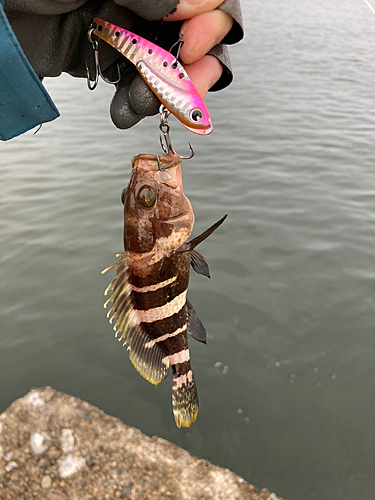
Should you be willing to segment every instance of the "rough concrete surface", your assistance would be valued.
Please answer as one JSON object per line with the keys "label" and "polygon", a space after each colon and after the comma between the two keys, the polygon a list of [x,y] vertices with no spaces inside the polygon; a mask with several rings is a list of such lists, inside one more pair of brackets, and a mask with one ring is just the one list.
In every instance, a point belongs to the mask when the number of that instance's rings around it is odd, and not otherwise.
{"label": "rough concrete surface", "polygon": [[94,500],[115,499],[146,500],[184,499],[201,500],[205,499],[220,500],[283,500],[265,489],[260,490],[227,469],[223,469],[195,456],[173,444],[158,437],[151,438],[82,400],[56,391],[50,387],[31,390],[27,395],[13,403],[0,417],[0,500]]}

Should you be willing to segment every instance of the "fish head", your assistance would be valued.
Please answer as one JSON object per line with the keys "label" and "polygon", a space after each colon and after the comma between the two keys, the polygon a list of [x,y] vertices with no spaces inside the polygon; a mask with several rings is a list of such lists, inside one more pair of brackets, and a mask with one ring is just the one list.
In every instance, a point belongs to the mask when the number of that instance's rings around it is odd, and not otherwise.
{"label": "fish head", "polygon": [[[136,253],[145,253],[157,249],[166,256],[170,254],[185,242],[190,235],[194,224],[194,216],[192,206],[183,191],[182,177],[180,164],[181,158],[177,154],[159,156],[153,155],[139,155],[133,158],[133,167],[129,185],[123,193],[124,213],[124,242],[125,250]],[[158,169],[160,164],[162,170]]]}

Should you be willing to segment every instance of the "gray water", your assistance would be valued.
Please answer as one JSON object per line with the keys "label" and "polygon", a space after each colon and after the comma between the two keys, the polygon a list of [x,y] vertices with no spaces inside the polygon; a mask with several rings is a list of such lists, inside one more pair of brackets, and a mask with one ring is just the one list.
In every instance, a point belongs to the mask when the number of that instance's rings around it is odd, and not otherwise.
{"label": "gray water", "polygon": [[224,225],[199,248],[210,264],[212,280],[193,274],[188,295],[209,334],[207,346],[190,341],[192,362],[201,402],[197,423],[188,430],[176,429],[171,410],[171,378],[156,388],[141,378],[130,363],[126,349],[116,342],[102,306],[104,290],[112,277],[100,273],[122,249],[122,207],[119,195],[129,179],[131,157],[141,152],[159,153],[157,117],[145,120],[129,131],[117,131],[109,120],[108,108],[113,89],[103,83],[91,94],[83,81],[65,76],[45,82],[63,116],[40,130],[0,145],[1,212],[0,217],[0,300],[1,322],[0,351],[0,411],[34,386],[49,385],[88,401],[150,435],[157,434],[216,464],[229,468],[258,486],[266,487],[289,500],[327,500],[373,498],[375,486],[375,333],[375,146],[375,18],[361,0],[247,0],[243,2],[247,29],[246,40],[231,49],[235,80],[229,89],[206,98],[216,128],[210,137],[196,137],[171,118],[173,145],[182,154],[188,151],[187,141],[191,139],[197,155],[183,166],[185,192],[191,200],[196,215],[195,236],[227,212],[229,216]]}

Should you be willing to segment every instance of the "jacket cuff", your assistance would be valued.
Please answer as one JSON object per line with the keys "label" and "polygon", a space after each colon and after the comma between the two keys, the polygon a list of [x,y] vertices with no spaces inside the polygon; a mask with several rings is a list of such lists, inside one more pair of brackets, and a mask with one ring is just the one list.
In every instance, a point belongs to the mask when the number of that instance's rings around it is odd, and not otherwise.
{"label": "jacket cuff", "polygon": [[0,0],[0,82],[0,140],[8,140],[25,132],[44,122],[52,121],[59,116],[59,112],[23,52],[13,32],[2,6],[4,1]]}
{"label": "jacket cuff", "polygon": [[160,20],[167,15],[173,12],[176,8],[179,2],[179,0],[134,0],[114,0],[115,3],[121,6],[125,7],[135,14],[146,20],[153,21]]}
{"label": "jacket cuff", "polygon": [[229,44],[233,44],[239,42],[243,38],[244,34],[244,26],[242,13],[240,4],[240,0],[226,0],[217,8],[223,11],[230,15],[234,20],[233,26],[231,30],[222,41],[222,43]]}
{"label": "jacket cuff", "polygon": [[228,49],[226,45],[220,43],[213,47],[207,54],[215,56],[222,64],[223,68],[222,74],[220,78],[208,91],[216,91],[221,90],[230,85],[233,79],[232,69]]}

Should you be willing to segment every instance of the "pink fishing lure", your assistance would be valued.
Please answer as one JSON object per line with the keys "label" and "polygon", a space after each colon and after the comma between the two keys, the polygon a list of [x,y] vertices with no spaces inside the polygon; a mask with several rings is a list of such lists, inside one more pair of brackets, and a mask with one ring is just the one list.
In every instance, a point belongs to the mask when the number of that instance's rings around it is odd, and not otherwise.
{"label": "pink fishing lure", "polygon": [[113,47],[134,64],[147,84],[166,108],[188,129],[197,134],[206,135],[212,132],[213,128],[208,110],[203,100],[183,67],[172,54],[155,44],[127,30],[110,23],[99,18],[95,18],[94,22],[96,26],[93,33]]}

